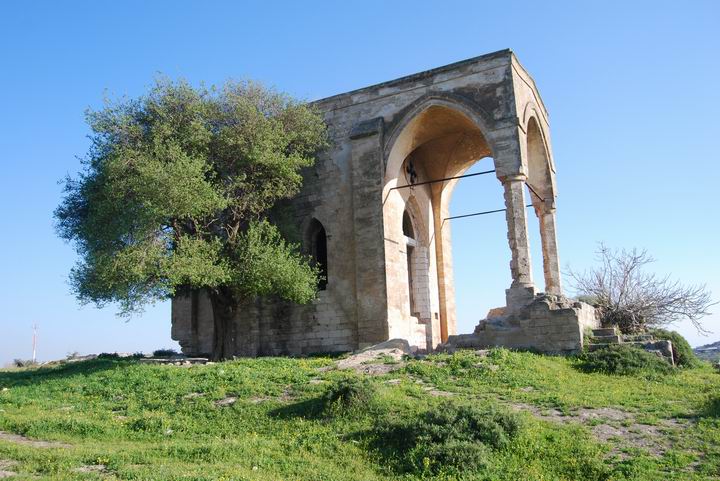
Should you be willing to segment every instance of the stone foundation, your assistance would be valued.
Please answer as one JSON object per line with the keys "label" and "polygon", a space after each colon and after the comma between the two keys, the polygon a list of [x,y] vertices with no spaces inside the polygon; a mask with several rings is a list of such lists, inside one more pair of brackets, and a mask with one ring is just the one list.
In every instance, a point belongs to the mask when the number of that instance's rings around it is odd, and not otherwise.
{"label": "stone foundation", "polygon": [[523,307],[514,309],[498,308],[490,311],[487,318],[480,321],[473,334],[450,336],[447,345],[457,348],[484,348],[498,346],[516,349],[530,349],[548,353],[570,353],[579,352],[583,347],[583,335],[586,328],[600,327],[595,308],[585,303],[571,300],[562,296],[537,294],[531,302]]}

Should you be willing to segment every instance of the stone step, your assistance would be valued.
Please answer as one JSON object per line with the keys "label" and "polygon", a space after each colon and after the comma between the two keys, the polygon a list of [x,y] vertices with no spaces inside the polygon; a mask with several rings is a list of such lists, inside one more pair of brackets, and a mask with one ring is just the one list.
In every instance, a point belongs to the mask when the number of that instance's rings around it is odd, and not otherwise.
{"label": "stone step", "polygon": [[649,342],[656,341],[652,334],[639,334],[635,335],[622,335],[623,342]]}
{"label": "stone step", "polygon": [[602,328],[594,329],[592,330],[594,338],[595,337],[610,336],[617,335],[618,331],[614,327],[612,328]]}
{"label": "stone step", "polygon": [[617,334],[612,335],[602,335],[600,336],[594,335],[591,340],[593,344],[614,344],[622,342],[621,336]]}

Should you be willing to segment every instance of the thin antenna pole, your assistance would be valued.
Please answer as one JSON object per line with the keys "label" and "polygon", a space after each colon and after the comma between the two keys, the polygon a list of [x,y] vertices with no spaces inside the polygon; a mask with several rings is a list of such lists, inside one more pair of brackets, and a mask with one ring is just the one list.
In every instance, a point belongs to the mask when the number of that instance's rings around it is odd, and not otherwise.
{"label": "thin antenna pole", "polygon": [[32,361],[34,365],[36,361],[36,356],[37,336],[37,324],[33,324],[32,348]]}

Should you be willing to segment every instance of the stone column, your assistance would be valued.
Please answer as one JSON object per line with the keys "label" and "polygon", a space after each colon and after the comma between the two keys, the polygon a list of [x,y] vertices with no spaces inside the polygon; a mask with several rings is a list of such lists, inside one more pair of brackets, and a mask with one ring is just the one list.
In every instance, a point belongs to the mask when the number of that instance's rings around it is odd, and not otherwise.
{"label": "stone column", "polygon": [[545,281],[545,289],[546,293],[556,295],[562,295],[561,282],[559,263],[555,219],[555,207],[552,199],[546,199],[538,213],[542,246],[544,275]]}
{"label": "stone column", "polygon": [[507,175],[501,179],[503,184],[506,209],[506,219],[508,227],[508,240],[512,256],[510,264],[512,283],[506,294],[507,307],[511,310],[522,307],[530,301],[535,296],[535,290],[532,278],[532,274],[525,203],[524,186],[526,178],[524,174]]}

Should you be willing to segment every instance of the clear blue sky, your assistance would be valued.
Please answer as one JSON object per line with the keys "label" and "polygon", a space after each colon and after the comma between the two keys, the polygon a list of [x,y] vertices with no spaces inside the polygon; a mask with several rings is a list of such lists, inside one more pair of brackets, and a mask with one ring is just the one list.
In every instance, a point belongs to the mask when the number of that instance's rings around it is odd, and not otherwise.
{"label": "clear blue sky", "polygon": [[[658,260],[653,268],[691,283],[706,283],[720,299],[719,118],[720,1],[489,2],[415,1],[279,2],[174,1],[108,2],[7,1],[0,6],[0,208],[0,366],[16,357],[30,358],[31,324],[40,324],[39,359],[59,358],[69,352],[132,351],[176,346],[170,339],[169,303],[160,304],[127,323],[114,317],[114,308],[79,307],[65,280],[75,260],[74,250],[54,236],[52,212],[60,200],[59,178],[76,171],[88,145],[83,110],[100,106],[104,95],[142,95],[157,73],[217,84],[228,78],[254,78],[308,100],[316,99],[508,47],[513,49],[536,81],[549,110],[559,186],[558,221],[561,261],[580,269],[591,264],[598,240],[614,247],[646,247]],[[489,308],[503,304],[503,290],[509,283],[508,256],[503,215],[453,222],[460,332],[469,332]],[[498,181],[487,176],[461,181],[451,208],[455,214],[503,207]],[[720,340],[720,309],[705,322],[715,335],[702,339],[684,324],[678,327],[695,344]],[[532,236],[536,278],[542,280],[537,235]]]}

